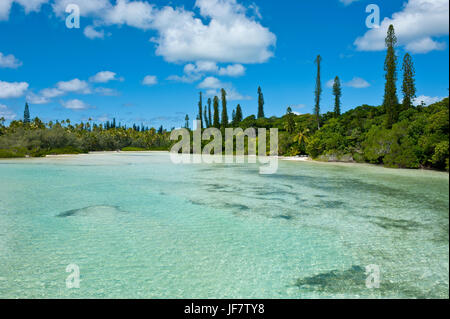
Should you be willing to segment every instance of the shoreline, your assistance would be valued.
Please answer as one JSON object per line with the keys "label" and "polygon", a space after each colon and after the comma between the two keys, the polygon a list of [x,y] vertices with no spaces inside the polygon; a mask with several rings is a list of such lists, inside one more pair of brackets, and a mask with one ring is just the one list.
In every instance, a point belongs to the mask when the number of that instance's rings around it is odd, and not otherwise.
{"label": "shoreline", "polygon": [[[280,160],[288,162],[305,162],[321,164],[330,164],[347,166],[350,165],[361,165],[373,167],[377,167],[396,170],[428,171],[438,172],[443,173],[449,174],[449,172],[442,170],[438,170],[430,168],[416,168],[418,169],[410,168],[396,168],[386,167],[380,164],[364,163],[353,162],[337,161],[327,161],[315,160],[308,156],[275,156]],[[55,159],[60,158],[65,158],[82,155],[83,156],[89,155],[114,154],[121,154],[142,153],[146,154],[157,153],[170,153],[169,151],[151,150],[145,151],[92,151],[87,153],[71,154],[54,154],[56,155],[49,154],[42,157],[20,157],[0,158],[0,160],[23,160],[45,158]]]}

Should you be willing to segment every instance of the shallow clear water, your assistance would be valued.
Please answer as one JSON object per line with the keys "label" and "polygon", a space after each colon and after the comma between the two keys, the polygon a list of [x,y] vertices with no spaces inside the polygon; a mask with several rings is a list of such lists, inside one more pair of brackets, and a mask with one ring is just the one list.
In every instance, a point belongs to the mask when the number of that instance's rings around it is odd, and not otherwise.
{"label": "shallow clear water", "polygon": [[[7,298],[107,298],[445,298],[449,297],[449,179],[446,173],[411,170],[395,170],[365,165],[281,161],[276,175],[259,175],[256,164],[175,165],[171,163],[167,153],[101,153],[97,154],[51,158],[0,161],[0,297]],[[66,289],[66,266],[72,263],[79,265],[81,281],[79,289]],[[365,266],[378,264],[380,271],[380,289],[366,288]]]}

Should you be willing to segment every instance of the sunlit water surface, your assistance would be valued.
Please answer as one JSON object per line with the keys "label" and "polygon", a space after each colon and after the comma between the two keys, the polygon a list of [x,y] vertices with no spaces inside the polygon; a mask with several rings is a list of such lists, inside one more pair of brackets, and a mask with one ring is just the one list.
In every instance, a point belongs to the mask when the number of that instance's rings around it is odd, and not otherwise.
{"label": "sunlit water surface", "polygon": [[[413,170],[397,170],[365,165],[280,161],[278,173],[273,175],[259,175],[257,164],[174,165],[166,153],[102,153],[65,157],[0,161],[0,297],[11,298],[325,298],[449,298],[449,179],[447,173]],[[66,289],[67,265],[72,263],[79,265],[81,281],[79,289]],[[366,288],[367,265],[377,265],[380,270],[380,289]]]}

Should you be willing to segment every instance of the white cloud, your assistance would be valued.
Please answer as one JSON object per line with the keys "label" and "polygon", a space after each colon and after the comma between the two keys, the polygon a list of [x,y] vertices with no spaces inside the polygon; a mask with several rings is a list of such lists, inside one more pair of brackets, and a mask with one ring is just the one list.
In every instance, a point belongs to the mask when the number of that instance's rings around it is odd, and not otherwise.
{"label": "white cloud", "polygon": [[437,50],[443,50],[447,47],[445,42],[439,42],[435,41],[428,37],[429,38],[425,38],[412,42],[408,43],[405,47],[406,50],[416,53],[426,53],[430,51]]}
{"label": "white cloud", "polygon": [[0,21],[3,20],[8,20],[10,12],[12,5],[14,2],[23,6],[25,11],[27,14],[34,11],[39,11],[41,7],[41,5],[48,2],[48,0],[1,0],[0,3]]}
{"label": "white cloud", "polygon": [[366,88],[370,86],[370,83],[369,83],[365,80],[362,78],[358,77],[354,77],[351,81],[345,82],[344,81],[343,86],[355,88]]}
{"label": "white cloud", "polygon": [[50,102],[50,99],[42,95],[35,94],[31,92],[27,95],[26,100],[31,104],[46,104]]}
{"label": "white cloud", "polygon": [[354,43],[359,51],[377,51],[385,49],[385,38],[389,25],[393,23],[398,40],[398,44],[402,46],[406,46],[406,49],[414,53],[426,53],[433,50],[437,50],[445,48],[445,44],[432,39],[432,37],[444,36],[449,34],[449,0],[409,0],[402,10],[393,14],[391,18],[385,18],[382,22],[380,28],[369,29],[363,36],[357,38]]}
{"label": "white cloud", "polygon": [[220,96],[220,92],[219,89],[224,88],[227,93],[227,99],[231,101],[234,100],[246,100],[251,99],[251,97],[242,95],[229,83],[223,83],[218,79],[214,77],[206,77],[197,87],[201,89],[206,89],[206,96]]}
{"label": "white cloud", "polygon": [[[353,79],[349,81],[341,83],[343,84],[341,85],[345,87],[360,88],[366,88],[370,86],[370,83],[363,79],[364,78],[357,77],[353,77]],[[334,83],[334,79],[330,79],[330,80],[326,82],[326,86],[329,88],[333,88]]]}
{"label": "white cloud", "polygon": [[0,104],[0,118],[2,118],[2,117],[6,120],[13,120],[16,116],[17,115],[6,106],[7,105]]}
{"label": "white cloud", "polygon": [[104,21],[108,24],[114,24],[123,25],[123,24],[134,27],[146,30],[151,28],[154,16],[153,15],[153,5],[146,2],[138,1],[129,2],[128,0],[117,0],[116,5],[111,9],[106,11],[106,13],[104,17]]}
{"label": "white cloud", "polygon": [[22,96],[28,88],[29,84],[25,82],[9,82],[1,81],[0,79],[0,98],[16,98]]}
{"label": "white cloud", "polygon": [[[126,25],[145,30],[155,30],[158,34],[150,40],[157,44],[156,55],[163,56],[166,61],[175,62],[210,61],[226,63],[263,63],[273,56],[272,48],[276,43],[276,36],[252,17],[247,15],[248,11],[253,12],[257,17],[260,11],[255,11],[255,6],[251,5],[248,10],[234,0],[197,0],[194,7],[200,10],[200,16],[196,17],[196,12],[169,6],[158,8],[154,5],[143,1],[118,0],[113,6],[108,0],[55,0],[53,7],[56,14],[63,16],[66,5],[70,3],[79,4],[82,16],[94,16],[94,24],[98,26],[119,25]],[[93,29],[86,29],[86,34],[92,36],[98,36]],[[205,25],[204,21],[208,21]]]}
{"label": "white cloud", "polygon": [[204,24],[201,19],[195,18],[194,13],[180,8],[165,7],[156,14],[153,26],[158,32],[158,37],[152,39],[157,45],[156,54],[163,56],[168,62],[197,61],[211,61],[227,63],[260,63],[265,62],[274,55],[270,48],[276,44],[276,36],[267,29],[253,19],[247,17],[245,8],[233,0],[197,0],[195,6],[200,9],[200,14],[203,18],[210,19],[208,24]]}
{"label": "white cloud", "polygon": [[334,84],[334,79],[330,79],[330,80],[326,82],[326,86],[329,88],[332,88]]}
{"label": "white cloud", "polygon": [[20,67],[22,64],[22,62],[18,60],[13,54],[5,55],[1,52],[0,53],[0,68],[12,68],[14,69]]}
{"label": "white cloud", "polygon": [[103,71],[99,72],[95,75],[89,78],[90,83],[91,82],[98,83],[106,83],[113,80],[121,80],[116,77],[116,73],[115,72],[107,71]]}
{"label": "white cloud", "polygon": [[145,76],[142,82],[143,85],[145,85],[149,86],[157,84],[157,77],[152,75],[148,75],[146,76]]}
{"label": "white cloud", "polygon": [[83,16],[97,16],[102,14],[108,10],[112,8],[109,0],[55,0],[52,6],[55,13],[60,16],[65,16],[65,10],[68,4],[77,4],[80,8],[80,14]]}
{"label": "white cloud", "polygon": [[87,26],[84,30],[84,34],[87,38],[92,39],[97,39],[95,38],[103,39],[105,34],[103,30],[98,31],[92,26]]}
{"label": "white cloud", "polygon": [[422,95],[417,97],[416,97],[413,102],[414,105],[420,105],[423,101],[425,105],[429,105],[440,101],[444,99],[444,97],[433,97]]}
{"label": "white cloud", "polygon": [[234,77],[241,76],[245,74],[245,68],[243,65],[239,64],[234,64],[232,65],[228,65],[227,67],[219,69],[218,74],[224,76],[230,76]]}
{"label": "white cloud", "polygon": [[89,108],[90,106],[86,104],[86,103],[82,101],[77,99],[72,99],[74,100],[62,101],[61,102],[62,106],[65,108],[75,110],[81,110]]}
{"label": "white cloud", "polygon": [[214,77],[206,77],[198,86],[198,88],[211,89],[218,89],[224,87],[224,86],[220,80]]}
{"label": "white cloud", "polygon": [[47,88],[40,91],[40,95],[45,98],[51,99],[52,98],[60,96],[64,94],[64,91],[61,90],[56,88]]}
{"label": "white cloud", "polygon": [[57,89],[58,89],[65,92],[71,92],[87,94],[91,93],[88,83],[85,81],[80,80],[76,78],[74,79],[69,81],[63,82],[65,81],[61,81],[56,84]]}

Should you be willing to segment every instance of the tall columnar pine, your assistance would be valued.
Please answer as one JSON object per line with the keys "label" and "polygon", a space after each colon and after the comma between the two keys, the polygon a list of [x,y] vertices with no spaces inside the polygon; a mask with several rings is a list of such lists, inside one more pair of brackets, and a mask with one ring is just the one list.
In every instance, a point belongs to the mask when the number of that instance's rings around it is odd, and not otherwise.
{"label": "tall columnar pine", "polygon": [[222,103],[222,128],[226,128],[228,126],[229,120],[228,122],[227,104],[226,96],[226,92],[222,87],[221,91]]}
{"label": "tall columnar pine", "polygon": [[30,123],[30,115],[28,103],[25,104],[24,114],[23,123],[27,124]]}
{"label": "tall columnar pine", "polygon": [[198,107],[199,111],[197,119],[200,120],[200,125],[202,129],[203,127],[203,122],[202,120],[203,116],[202,107],[203,103],[202,105],[202,92],[199,93],[199,98]]}
{"label": "tall columnar pine", "polygon": [[321,86],[320,69],[321,57],[319,54],[316,58],[315,62],[317,65],[316,88],[315,86],[315,107],[314,111],[317,123],[318,129],[320,129],[320,102],[322,90]]}
{"label": "tall columnar pine", "polygon": [[186,114],[185,121],[185,128],[188,129],[189,129],[189,118],[188,114]]}
{"label": "tall columnar pine", "polygon": [[240,104],[238,104],[236,110],[236,123],[239,124],[243,119],[243,115],[242,110]]}
{"label": "tall columnar pine", "polygon": [[219,99],[216,95],[214,98],[213,105],[214,112],[213,119],[213,125],[214,127],[219,129],[220,127],[219,110]]}
{"label": "tall columnar pine", "polygon": [[205,105],[204,112],[204,118],[203,123],[204,121],[204,127],[207,128],[210,126],[209,121],[208,123],[208,118],[207,109]]}
{"label": "tall columnar pine", "polygon": [[386,81],[385,86],[385,90],[383,104],[383,108],[386,114],[387,114],[386,125],[387,128],[391,128],[393,124],[397,122],[399,110],[396,85],[397,75],[397,57],[395,53],[395,46],[397,42],[393,25],[390,25],[388,30],[387,35],[385,42],[387,49],[387,53],[384,66],[384,69],[386,73],[385,77]]}
{"label": "tall columnar pine", "polygon": [[264,110],[264,99],[263,94],[261,88],[262,87],[258,87],[258,111],[257,118],[263,118],[265,117]]}
{"label": "tall columnar pine", "polygon": [[402,110],[406,110],[412,107],[413,101],[416,97],[415,78],[414,80],[415,71],[412,59],[409,53],[406,53],[403,60],[402,71],[403,69],[403,82],[402,86],[403,96]]}
{"label": "tall columnar pine", "polygon": [[212,104],[211,98],[208,98],[208,102],[207,100],[208,106],[208,126],[211,127],[212,125],[212,119],[211,106],[211,102]]}
{"label": "tall columnar pine", "polygon": [[336,76],[334,80],[333,89],[333,94],[335,97],[334,109],[334,113],[335,117],[339,117],[341,113],[341,101],[340,103],[341,93],[342,95],[340,80],[338,76]]}

